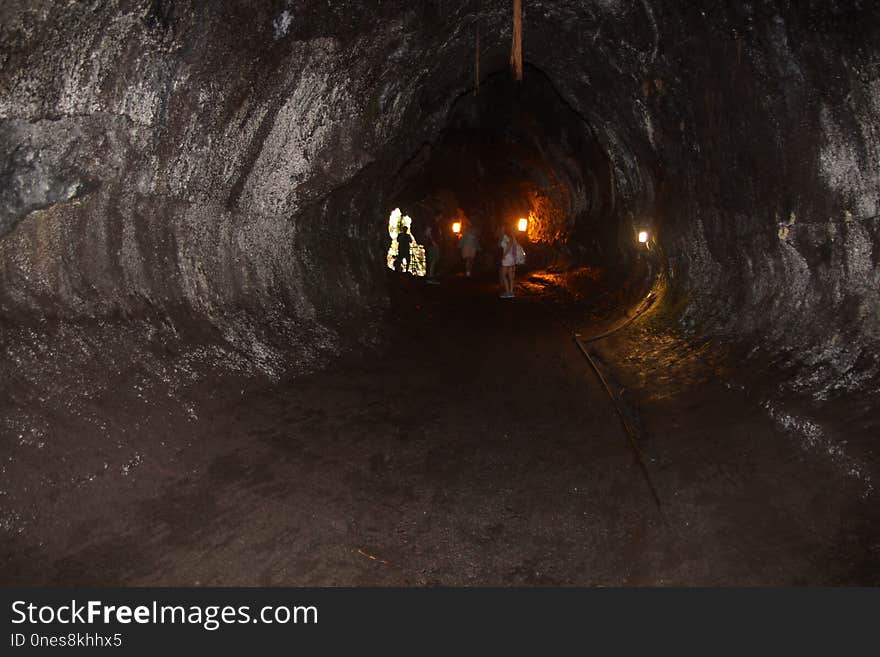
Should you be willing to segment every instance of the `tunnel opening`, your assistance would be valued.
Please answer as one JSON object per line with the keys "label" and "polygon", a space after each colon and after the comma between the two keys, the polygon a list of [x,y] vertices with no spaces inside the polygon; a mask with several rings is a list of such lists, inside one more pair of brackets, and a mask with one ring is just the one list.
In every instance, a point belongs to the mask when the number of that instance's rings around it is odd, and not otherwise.
{"label": "tunnel opening", "polygon": [[425,248],[413,237],[412,218],[408,215],[404,215],[399,208],[394,208],[388,218],[388,232],[390,243],[386,257],[386,264],[391,270],[418,276],[425,276],[426,269],[425,260]]}
{"label": "tunnel opening", "polygon": [[634,196],[652,194],[652,183],[624,198],[616,182],[613,162],[588,119],[569,104],[544,72],[526,61],[524,78],[518,81],[505,69],[487,75],[478,89],[461,94],[452,105],[436,140],[416,153],[397,174],[387,203],[413,208],[413,233],[422,236],[428,228],[441,233],[441,269],[448,274],[463,274],[466,268],[459,248],[463,233],[472,232],[479,244],[474,270],[487,277],[495,276],[500,262],[500,230],[507,229],[525,248],[528,263],[518,270],[532,284],[551,283],[565,288],[576,298],[589,301],[588,306],[603,309],[604,316],[595,318],[602,331],[641,308],[646,297],[659,295],[663,260],[646,228],[645,209],[638,219],[631,209],[644,202]]}

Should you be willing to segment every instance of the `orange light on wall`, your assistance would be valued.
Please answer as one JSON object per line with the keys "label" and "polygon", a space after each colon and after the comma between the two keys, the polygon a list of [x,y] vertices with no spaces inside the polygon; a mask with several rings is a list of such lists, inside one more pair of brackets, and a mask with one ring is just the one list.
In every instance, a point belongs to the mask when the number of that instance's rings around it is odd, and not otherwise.
{"label": "orange light on wall", "polygon": [[640,231],[638,234],[638,241],[641,243],[647,243],[648,239],[649,236],[647,231]]}
{"label": "orange light on wall", "polygon": [[528,224],[528,219],[526,218],[520,218],[518,221],[518,229],[520,232],[524,232],[527,230]]}
{"label": "orange light on wall", "polygon": [[461,232],[461,223],[459,222],[454,222],[452,225],[452,229],[453,233],[458,234]]}

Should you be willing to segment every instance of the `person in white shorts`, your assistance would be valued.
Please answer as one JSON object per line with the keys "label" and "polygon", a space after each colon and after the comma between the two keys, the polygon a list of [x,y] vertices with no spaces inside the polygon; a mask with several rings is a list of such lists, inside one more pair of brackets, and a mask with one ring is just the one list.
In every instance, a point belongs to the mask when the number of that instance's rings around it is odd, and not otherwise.
{"label": "person in white shorts", "polygon": [[516,262],[517,243],[510,228],[506,225],[501,228],[501,235],[500,246],[502,250],[502,257],[499,275],[502,291],[499,298],[506,299],[514,298],[514,286]]}

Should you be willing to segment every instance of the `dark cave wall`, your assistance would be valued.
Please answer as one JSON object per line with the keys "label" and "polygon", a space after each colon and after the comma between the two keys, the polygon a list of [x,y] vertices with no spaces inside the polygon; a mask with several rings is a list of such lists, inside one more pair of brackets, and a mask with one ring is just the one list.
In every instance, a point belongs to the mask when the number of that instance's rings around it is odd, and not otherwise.
{"label": "dark cave wall", "polygon": [[878,378],[876,351],[880,334],[880,270],[877,265],[880,194],[880,73],[876,67],[880,18],[875,3],[827,3],[743,4],[726,13],[695,8],[670,21],[689,37],[669,44],[670,51],[659,59],[643,86],[642,97],[660,168],[665,171],[659,230],[673,280],[674,299],[682,305],[681,324],[735,338],[760,346],[760,355],[797,372],[791,385],[822,396]]}
{"label": "dark cave wall", "polygon": [[644,225],[657,237],[660,257],[668,263],[669,285],[663,308],[664,318],[691,332],[720,336],[753,346],[760,367],[771,361],[791,372],[790,386],[825,398],[838,389],[877,388],[880,309],[878,219],[880,200],[880,6],[866,2],[823,2],[685,3],[647,2],[533,3],[525,57],[545,72],[572,107],[587,119],[612,162],[614,177],[606,194],[616,214],[621,256],[634,249],[634,231]]}
{"label": "dark cave wall", "polygon": [[[0,309],[12,321],[41,315],[68,318],[157,314],[212,322],[224,333],[239,321],[239,333],[270,320],[281,324],[279,341],[288,341],[291,333],[334,333],[354,311],[382,304],[380,256],[382,216],[381,186],[398,157],[413,150],[445,110],[442,101],[423,110],[427,97],[416,80],[432,71],[405,65],[416,15],[402,10],[362,35],[356,12],[329,22],[325,3],[209,3],[166,2],[56,3],[7,4],[2,11],[4,54],[0,108],[0,146],[4,153],[0,256]],[[433,78],[443,88],[443,70]]]}
{"label": "dark cave wall", "polygon": [[[266,333],[307,350],[342,345],[355,318],[383,306],[384,227],[395,175],[420,146],[437,138],[452,103],[472,85],[474,21],[479,17],[486,73],[507,66],[509,2],[418,3],[226,2],[118,2],[6,2],[0,10],[0,150],[4,154],[0,180],[0,309],[7,320],[164,314],[208,321],[224,334],[252,336],[256,326],[274,323],[283,328]],[[763,345],[764,352],[797,369],[792,384],[820,395],[876,382],[880,176],[880,78],[877,9],[869,2],[641,2],[525,2],[525,59],[548,76],[568,104],[591,125],[614,173],[598,190],[623,254],[631,253],[634,228],[650,226],[669,265],[668,318],[684,328]]]}

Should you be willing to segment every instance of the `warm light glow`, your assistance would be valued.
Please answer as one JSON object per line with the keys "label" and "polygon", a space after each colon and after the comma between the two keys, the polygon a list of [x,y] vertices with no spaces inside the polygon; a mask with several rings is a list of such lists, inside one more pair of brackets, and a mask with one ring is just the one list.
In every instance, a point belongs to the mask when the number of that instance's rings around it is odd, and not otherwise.
{"label": "warm light glow", "polygon": [[521,233],[526,231],[528,226],[528,222],[527,218],[520,218],[518,221],[518,229]]}
{"label": "warm light glow", "polygon": [[454,222],[452,225],[452,231],[457,234],[460,233],[461,229],[461,223],[459,222]]}
{"label": "warm light glow", "polygon": [[640,231],[638,235],[638,239],[640,243],[647,243],[648,239],[648,232],[646,231]]}

